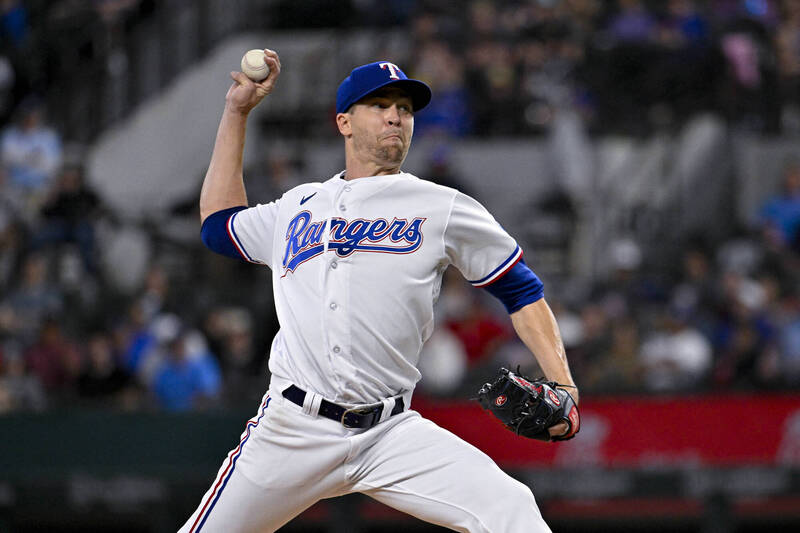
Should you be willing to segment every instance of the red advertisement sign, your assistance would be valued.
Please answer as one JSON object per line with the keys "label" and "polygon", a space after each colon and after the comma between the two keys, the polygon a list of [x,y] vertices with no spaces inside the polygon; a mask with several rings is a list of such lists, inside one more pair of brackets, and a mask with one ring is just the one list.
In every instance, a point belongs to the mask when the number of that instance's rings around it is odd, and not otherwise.
{"label": "red advertisement sign", "polygon": [[746,464],[800,466],[800,394],[765,394],[761,393],[670,397],[626,397],[582,398],[580,407],[581,431],[573,440],[557,443],[544,443],[515,436],[476,403],[439,404],[415,401],[414,406],[421,414],[480,448],[502,465],[514,467],[571,466],[591,466],[645,468],[677,466],[720,466]]}

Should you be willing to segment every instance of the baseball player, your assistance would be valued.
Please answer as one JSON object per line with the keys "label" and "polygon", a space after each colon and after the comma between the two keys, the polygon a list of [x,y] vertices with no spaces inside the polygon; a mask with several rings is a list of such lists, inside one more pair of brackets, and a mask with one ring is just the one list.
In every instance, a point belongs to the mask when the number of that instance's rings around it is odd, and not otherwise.
{"label": "baseball player", "polygon": [[[357,67],[339,86],[336,99],[336,124],[344,142],[346,169],[325,181],[300,185],[269,204],[248,207],[241,168],[247,115],[274,88],[281,69],[277,52],[264,50],[271,74],[261,82],[253,82],[242,73],[234,71],[200,199],[203,241],[211,250],[270,268],[280,329],[272,343],[269,362],[271,381],[255,417],[249,421],[238,445],[226,457],[215,480],[181,531],[194,533],[274,531],[320,499],[359,492],[425,521],[463,532],[549,532],[530,489],[501,471],[488,456],[410,409],[421,347],[433,330],[433,309],[444,270],[452,264],[476,287],[486,287],[508,307],[515,330],[535,355],[548,379],[574,386],[556,323],[542,296],[542,283],[525,265],[520,247],[479,203],[456,190],[426,181],[400,170],[412,138],[415,113],[429,103],[432,93],[425,83],[408,78],[398,66],[385,60]],[[566,436],[578,428],[567,420],[548,429],[553,436]]]}

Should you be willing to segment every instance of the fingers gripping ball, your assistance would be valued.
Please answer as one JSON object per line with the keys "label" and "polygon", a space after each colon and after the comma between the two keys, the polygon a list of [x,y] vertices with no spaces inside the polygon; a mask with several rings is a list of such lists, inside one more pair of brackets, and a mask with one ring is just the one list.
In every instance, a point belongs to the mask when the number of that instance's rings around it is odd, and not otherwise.
{"label": "fingers gripping ball", "polygon": [[[580,419],[577,407],[572,397],[566,390],[559,388],[557,383],[543,379],[532,380],[501,367],[499,375],[493,382],[485,384],[478,392],[478,399],[483,408],[489,411],[509,429],[522,436],[543,441],[570,439],[579,431]],[[565,421],[569,430],[563,435],[551,438],[548,428]]]}
{"label": "fingers gripping ball", "polygon": [[254,49],[246,52],[241,61],[241,71],[252,80],[257,82],[262,81],[267,78],[270,72],[270,67],[266,64],[264,56],[264,51],[259,49]]}

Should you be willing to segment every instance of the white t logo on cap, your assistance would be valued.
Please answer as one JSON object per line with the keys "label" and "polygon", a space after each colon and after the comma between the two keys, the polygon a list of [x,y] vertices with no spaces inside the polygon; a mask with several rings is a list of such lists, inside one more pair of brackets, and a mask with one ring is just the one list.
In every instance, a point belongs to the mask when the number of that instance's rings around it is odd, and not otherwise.
{"label": "white t logo on cap", "polygon": [[379,64],[380,68],[384,69],[388,68],[390,72],[390,78],[398,80],[400,79],[396,72],[400,70],[395,64],[388,62],[384,62]]}

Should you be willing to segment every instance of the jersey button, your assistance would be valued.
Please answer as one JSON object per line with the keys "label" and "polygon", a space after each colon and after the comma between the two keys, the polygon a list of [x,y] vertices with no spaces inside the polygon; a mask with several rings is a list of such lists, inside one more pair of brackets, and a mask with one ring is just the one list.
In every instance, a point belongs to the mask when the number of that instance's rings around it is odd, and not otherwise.
{"label": "jersey button", "polygon": [[337,354],[340,353],[341,349],[338,345],[333,347],[333,352]]}
{"label": "jersey button", "polygon": [[344,187],[344,191],[349,192],[353,189],[352,188],[350,185],[347,185]]}
{"label": "jersey button", "polygon": [[332,261],[330,265],[331,269],[335,269],[334,270],[338,267],[338,265],[337,261]]}
{"label": "jersey button", "polygon": [[343,212],[346,211],[346,206],[344,204],[340,204],[339,206],[339,210]]}
{"label": "jersey button", "polygon": [[332,302],[329,306],[331,310],[336,310],[338,306],[335,302]]}

